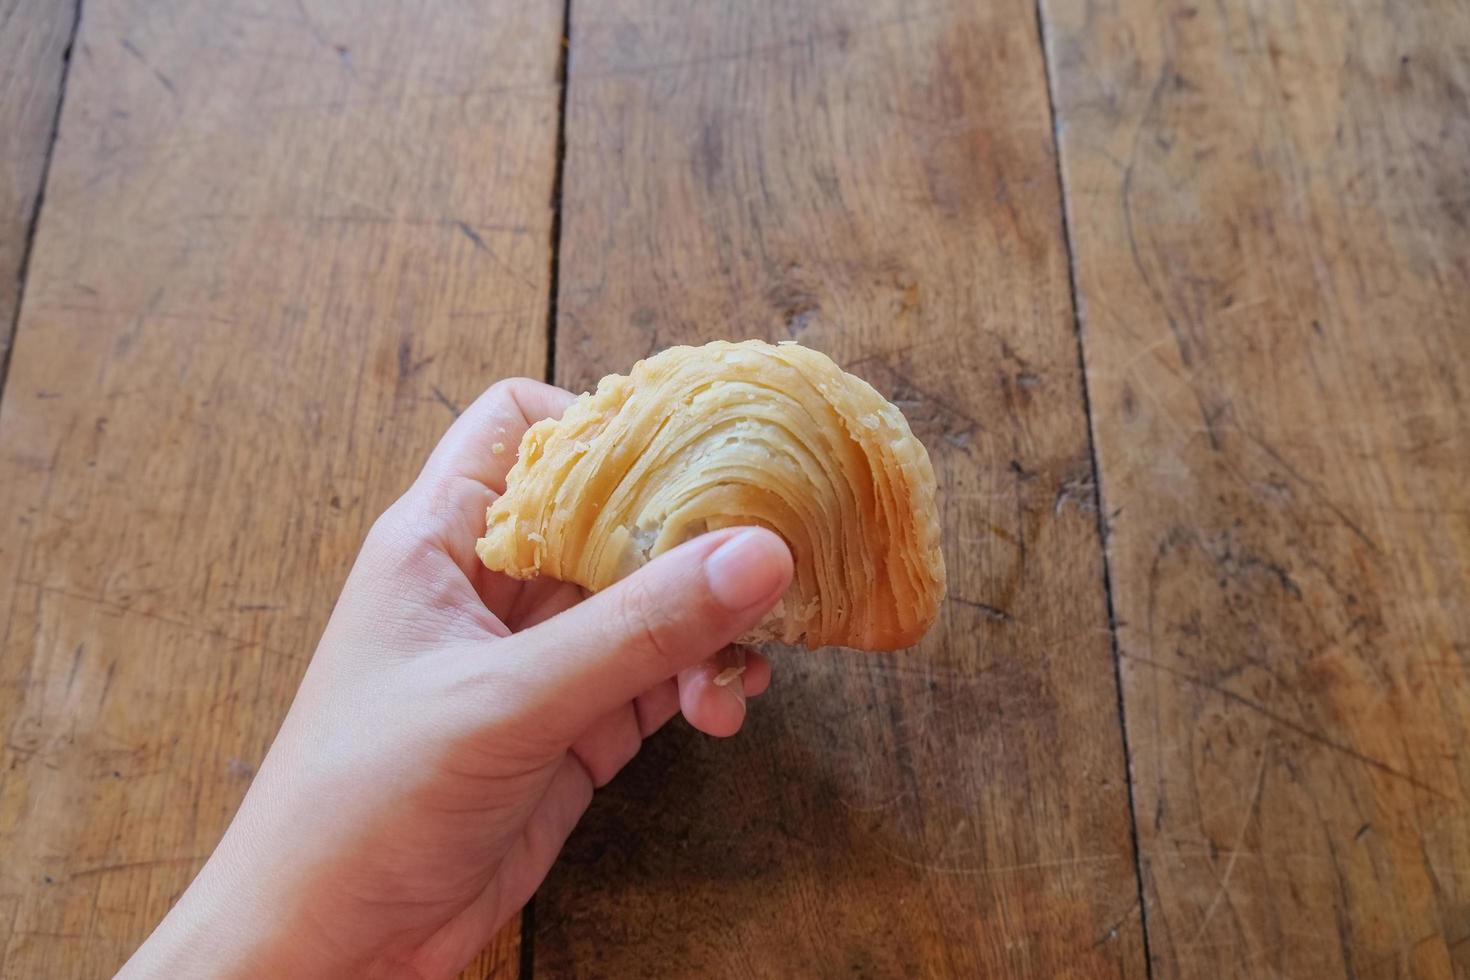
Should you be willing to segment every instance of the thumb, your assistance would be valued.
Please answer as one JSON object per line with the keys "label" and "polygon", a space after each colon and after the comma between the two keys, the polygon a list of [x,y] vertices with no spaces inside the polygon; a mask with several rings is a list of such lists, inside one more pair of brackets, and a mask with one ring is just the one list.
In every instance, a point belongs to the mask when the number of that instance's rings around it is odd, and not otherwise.
{"label": "thumb", "polygon": [[502,655],[518,658],[524,667],[525,694],[551,734],[570,740],[607,713],[682,670],[707,659],[758,624],[790,584],[793,572],[792,556],[781,538],[768,530],[751,527],[709,533],[664,553],[626,578],[572,608],[504,642],[514,647]]}

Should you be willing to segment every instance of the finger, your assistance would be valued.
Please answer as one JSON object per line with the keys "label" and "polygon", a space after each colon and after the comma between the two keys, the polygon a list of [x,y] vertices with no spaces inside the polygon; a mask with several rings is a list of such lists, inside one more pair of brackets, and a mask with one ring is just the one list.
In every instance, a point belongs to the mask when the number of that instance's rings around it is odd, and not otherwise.
{"label": "finger", "polygon": [[746,669],[742,677],[745,695],[748,699],[760,696],[768,689],[772,678],[772,666],[770,660],[758,651],[750,650],[747,652]]}
{"label": "finger", "polygon": [[681,709],[687,721],[698,730],[715,737],[728,737],[738,732],[746,716],[746,696],[743,676],[747,669],[745,652],[743,647],[729,647],[710,659],[680,672],[678,679]]}
{"label": "finger", "polygon": [[451,426],[434,450],[424,468],[424,474],[432,477],[453,476],[466,478],[479,483],[498,495],[504,493],[506,473],[515,462],[520,441],[530,425],[547,418],[558,418],[575,399],[574,395],[560,388],[525,378],[514,378],[497,382],[476,399]]}
{"label": "finger", "polygon": [[390,510],[387,520],[430,540],[453,558],[465,576],[473,578],[480,563],[474,552],[475,541],[484,534],[486,509],[505,489],[505,477],[516,459],[520,440],[530,426],[543,418],[558,417],[576,397],[561,389],[528,379],[511,379],[494,384],[462,413],[438,444],[411,489]]}
{"label": "finger", "polygon": [[[619,707],[599,721],[573,744],[572,751],[581,760],[598,787],[605,785],[635,757],[643,741],[656,732],[680,711],[680,693],[677,680],[670,678],[646,691],[629,704]],[[750,654],[758,675],[765,675],[759,686],[763,691],[769,680],[769,664],[757,653]]]}
{"label": "finger", "polygon": [[[748,700],[762,694],[768,689],[771,678],[771,663],[764,655],[754,650],[746,649],[743,669],[738,658],[730,654],[731,647],[714,657],[681,673],[678,679],[678,695],[680,707],[688,722],[699,731],[718,737],[725,737],[739,730],[748,711]],[[739,703],[738,709],[732,702],[732,693],[736,683],[741,684],[740,693],[733,696]],[[729,675],[734,669],[742,669],[737,681]]]}
{"label": "finger", "polygon": [[625,579],[539,625],[515,635],[503,656],[514,658],[504,665],[518,671],[525,703],[545,732],[570,740],[612,708],[710,656],[759,623],[791,582],[792,558],[783,541],[772,532],[758,528],[734,528],[701,536],[660,556]]}
{"label": "finger", "polygon": [[598,789],[607,784],[638,753],[643,737],[634,703],[627,702],[613,710],[596,722],[573,743],[571,751],[582,763]]}
{"label": "finger", "polygon": [[645,739],[656,731],[679,711],[679,690],[675,679],[669,679],[644,692],[631,702],[616,708],[597,722],[574,743],[571,750],[583,764],[597,787],[604,786],[635,757]]}
{"label": "finger", "polygon": [[679,712],[679,694],[677,682],[671,678],[656,685],[637,698],[634,703],[638,718],[641,735],[645,739],[657,731]]}

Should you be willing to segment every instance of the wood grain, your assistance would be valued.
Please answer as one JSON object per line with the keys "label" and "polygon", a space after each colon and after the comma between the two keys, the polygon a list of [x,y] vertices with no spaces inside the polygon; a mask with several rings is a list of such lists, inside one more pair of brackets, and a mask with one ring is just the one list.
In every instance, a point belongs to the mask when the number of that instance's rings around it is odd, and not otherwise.
{"label": "wood grain", "polygon": [[27,0],[0,0],[0,392],[19,299],[21,277],[49,149],[52,143],[65,69],[65,53],[72,34],[76,10],[74,3]]}
{"label": "wood grain", "polygon": [[[92,0],[85,7],[0,420],[0,614],[5,615],[0,660],[0,947],[4,977],[105,975],[129,955],[184,887],[223,831],[272,737],[369,522],[407,483],[457,409],[498,376],[541,372],[545,359],[551,209],[559,94],[561,4],[175,0]],[[515,931],[488,961],[515,975]]]}
{"label": "wood grain", "polygon": [[1144,965],[1114,677],[1048,107],[1035,15],[1027,4],[757,3],[723,5],[623,0],[573,6],[556,350],[557,379],[578,389],[664,345],[723,337],[794,338],[828,352],[902,404],[938,469],[952,596],[927,642],[898,656],[780,651],[774,692],[754,705],[745,733],[730,742],[706,740],[675,724],[600,796],[537,900],[535,958],[537,976],[1142,976]]}
{"label": "wood grain", "polygon": [[1154,974],[1161,977],[1285,976],[1306,977],[1470,976],[1470,582],[1470,205],[1470,11],[1461,3],[1186,2],[1045,0],[1064,165],[1119,632]]}

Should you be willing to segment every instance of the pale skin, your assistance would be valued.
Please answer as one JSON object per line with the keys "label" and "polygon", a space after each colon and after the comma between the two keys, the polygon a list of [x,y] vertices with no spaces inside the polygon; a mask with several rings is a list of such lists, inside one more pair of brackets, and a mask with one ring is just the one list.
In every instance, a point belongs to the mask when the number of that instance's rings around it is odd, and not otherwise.
{"label": "pale skin", "polygon": [[534,381],[514,380],[492,386],[451,427],[408,492],[383,514],[369,534],[280,731],[229,829],[199,875],[120,976],[452,977],[531,897],[591,800],[635,755],[643,741],[680,711],[694,728],[719,737],[739,731],[747,701],[770,683],[770,664],[756,652],[745,654],[745,673],[727,685],[714,681],[734,660],[733,641],[759,623],[791,582],[791,556],[780,539],[766,530],[736,528],[704,535],[660,556],[627,579],[589,598],[575,586],[542,579],[523,583],[485,569],[472,550],[525,429],[540,418],[558,416],[573,399],[569,393]]}

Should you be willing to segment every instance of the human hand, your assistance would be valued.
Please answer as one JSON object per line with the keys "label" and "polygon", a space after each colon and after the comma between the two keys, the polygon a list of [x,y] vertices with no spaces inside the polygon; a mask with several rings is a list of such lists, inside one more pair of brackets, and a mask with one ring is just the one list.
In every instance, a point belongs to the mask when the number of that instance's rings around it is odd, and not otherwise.
{"label": "human hand", "polygon": [[747,654],[745,674],[723,688],[713,681],[730,663],[728,645],[759,622],[790,583],[793,563],[784,543],[768,530],[735,529],[707,534],[668,552],[618,584],[586,600],[575,586],[542,580],[521,583],[485,569],[472,549],[526,427],[542,417],[559,416],[573,396],[538,382],[515,380],[491,387],[449,430],[413,486],[373,525],[284,723],[224,840],[175,907],[121,975],[448,976],[458,971],[533,894],[593,795],[633,757],[643,740],[680,710],[695,727],[714,735],[734,734],[745,717],[745,697],[765,690],[771,667],[756,653]]}

